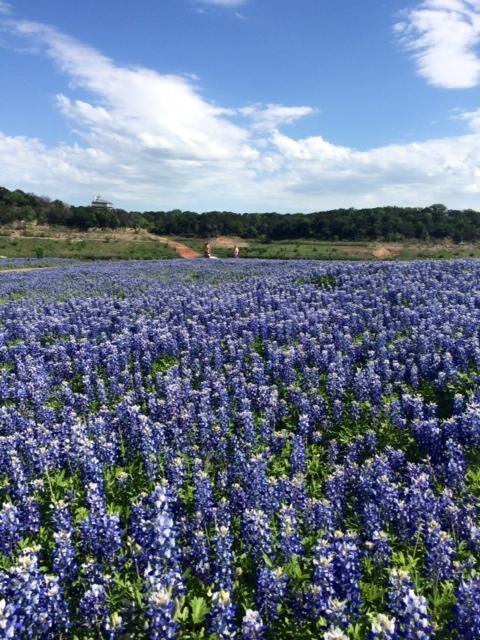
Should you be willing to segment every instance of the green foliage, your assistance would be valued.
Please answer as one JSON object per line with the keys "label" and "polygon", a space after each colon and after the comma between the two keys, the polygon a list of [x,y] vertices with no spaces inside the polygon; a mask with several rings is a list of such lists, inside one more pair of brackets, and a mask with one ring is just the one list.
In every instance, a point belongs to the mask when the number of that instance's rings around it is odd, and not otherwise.
{"label": "green foliage", "polygon": [[194,625],[198,625],[203,623],[205,621],[206,617],[209,612],[209,608],[204,598],[200,597],[193,597],[190,602],[192,621]]}
{"label": "green foliage", "polygon": [[[113,239],[107,244],[100,240],[92,239],[88,237],[80,242],[72,242],[67,239],[49,239],[37,237],[21,237],[15,238],[0,236],[0,254],[10,257],[36,257],[40,251],[44,256],[76,259],[81,260],[109,260],[114,259],[133,260],[168,259],[179,257],[173,249],[157,241],[132,242],[130,241]],[[39,265],[35,267],[53,267],[54,265],[46,263]]]}
{"label": "green foliage", "polygon": [[152,368],[151,372],[154,377],[160,374],[164,373],[177,364],[178,364],[178,360],[173,356],[163,355],[157,357],[152,364]]}
{"label": "green foliage", "polygon": [[320,288],[331,288],[335,287],[335,278],[330,275],[319,275],[311,278],[310,282]]}
{"label": "green foliage", "polygon": [[[340,209],[304,214],[252,213],[242,214],[225,211],[211,211],[200,214],[195,212],[177,210],[167,211],[128,212],[121,209],[93,208],[89,206],[71,206],[60,201],[25,193],[20,190],[11,191],[0,187],[0,225],[21,221],[35,221],[87,230],[93,228],[115,229],[120,228],[148,228],[160,235],[167,235],[206,238],[222,235],[230,235],[265,241],[261,252],[257,247],[257,255],[263,252],[265,257],[275,257],[269,254],[267,243],[272,241],[313,239],[333,242],[366,240],[396,241],[408,238],[423,241],[449,238],[456,242],[468,242],[480,239],[480,213],[471,209],[451,210],[440,204],[434,204],[428,207],[397,207],[393,206],[358,209]],[[292,246],[290,256],[282,256],[282,251],[278,249],[276,257],[304,257],[304,244],[298,243]],[[310,254],[325,254],[316,257],[334,258],[337,249],[333,247],[324,253],[319,245],[310,249]],[[222,248],[215,252],[222,257],[231,257],[231,249]],[[242,257],[251,256],[251,249],[242,249]],[[443,251],[445,257],[449,257],[449,251]]]}

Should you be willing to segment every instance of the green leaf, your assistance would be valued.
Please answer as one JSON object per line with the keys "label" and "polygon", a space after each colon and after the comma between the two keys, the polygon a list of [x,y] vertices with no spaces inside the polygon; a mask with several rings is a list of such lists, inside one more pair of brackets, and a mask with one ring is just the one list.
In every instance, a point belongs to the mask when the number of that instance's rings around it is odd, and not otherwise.
{"label": "green leaf", "polygon": [[85,519],[89,514],[89,510],[85,507],[80,507],[76,510],[75,514],[75,518],[74,519],[77,524]]}
{"label": "green leaf", "polygon": [[263,553],[262,556],[265,563],[269,568],[273,568],[274,565],[272,561],[269,556],[265,553]]}
{"label": "green leaf", "polygon": [[186,623],[190,615],[188,607],[184,606],[185,598],[181,598],[181,599],[177,601],[177,605],[176,610],[174,615],[174,619],[178,622],[182,623]]}
{"label": "green leaf", "polygon": [[191,600],[190,604],[192,612],[192,619],[194,624],[199,624],[203,623],[209,611],[209,609],[204,598],[200,597],[195,597]]}

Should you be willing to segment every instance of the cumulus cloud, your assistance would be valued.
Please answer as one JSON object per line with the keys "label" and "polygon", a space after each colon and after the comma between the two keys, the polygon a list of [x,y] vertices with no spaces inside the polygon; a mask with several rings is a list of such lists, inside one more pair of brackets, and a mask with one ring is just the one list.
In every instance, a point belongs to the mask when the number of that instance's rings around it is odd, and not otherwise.
{"label": "cumulus cloud", "polygon": [[0,0],[0,14],[7,15],[9,15],[11,12],[11,5],[3,0]]}
{"label": "cumulus cloud", "polygon": [[262,129],[276,129],[285,124],[289,124],[314,112],[314,108],[306,106],[292,107],[276,104],[270,104],[264,105],[260,104],[256,104],[238,109],[238,112],[244,116],[251,119],[255,128]]}
{"label": "cumulus cloud", "polygon": [[[70,122],[78,143],[49,146],[38,139],[0,134],[1,185],[44,193],[75,203],[88,202],[95,193],[102,193],[118,206],[142,209],[168,208],[254,210],[316,210],[338,206],[369,206],[385,204],[418,205],[440,202],[456,207],[475,207],[480,189],[480,129],[475,112],[460,115],[471,128],[467,135],[404,145],[390,145],[364,151],[337,145],[320,135],[295,139],[282,129],[297,119],[311,115],[314,110],[308,106],[287,106],[274,103],[225,108],[205,99],[194,78],[160,74],[148,68],[121,66],[98,51],[46,25],[29,22],[10,21],[8,28],[51,59],[67,78],[69,89],[59,92],[56,98],[57,110]],[[82,89],[81,98],[74,93]]]}
{"label": "cumulus cloud", "polygon": [[412,53],[417,65],[418,73],[434,86],[452,89],[469,88],[477,86],[480,81],[480,59],[478,48],[480,41],[480,2],[476,0],[424,0],[417,7],[406,12],[405,19],[395,25],[395,30],[404,46]]}
{"label": "cumulus cloud", "polygon": [[250,158],[256,155],[255,150],[249,146],[247,133],[224,118],[228,111],[215,106],[202,99],[191,83],[183,77],[171,75],[161,75],[149,69],[134,67],[120,67],[98,52],[47,26],[28,22],[20,22],[13,25],[18,34],[31,36],[35,41],[44,45],[46,52],[57,64],[79,86],[90,91],[102,106],[74,100],[60,94],[57,100],[63,114],[73,119],[77,125],[83,127],[84,137],[90,144],[124,149],[134,146],[144,146],[162,158],[222,160],[232,156]]}
{"label": "cumulus cloud", "polygon": [[475,132],[480,133],[480,109],[472,111],[464,111],[458,110],[454,113],[453,118],[459,120],[467,122],[470,128]]}
{"label": "cumulus cloud", "polygon": [[198,1],[209,4],[226,7],[237,7],[242,5],[246,3],[247,0],[198,0]]}

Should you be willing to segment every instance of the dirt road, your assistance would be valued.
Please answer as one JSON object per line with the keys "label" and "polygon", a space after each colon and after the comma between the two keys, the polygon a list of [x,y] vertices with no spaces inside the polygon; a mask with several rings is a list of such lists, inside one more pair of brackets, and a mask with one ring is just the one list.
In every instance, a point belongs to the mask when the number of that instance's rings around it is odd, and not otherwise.
{"label": "dirt road", "polygon": [[192,259],[200,257],[200,254],[189,247],[179,242],[166,239],[166,245],[173,248],[181,258]]}

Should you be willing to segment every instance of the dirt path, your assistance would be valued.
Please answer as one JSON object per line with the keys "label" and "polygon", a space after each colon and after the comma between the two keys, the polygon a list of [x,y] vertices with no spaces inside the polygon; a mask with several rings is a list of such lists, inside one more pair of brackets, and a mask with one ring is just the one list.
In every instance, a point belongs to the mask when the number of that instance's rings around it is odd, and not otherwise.
{"label": "dirt path", "polygon": [[192,259],[200,257],[200,254],[189,247],[177,241],[169,240],[165,237],[158,237],[159,241],[174,249],[181,258],[188,259]]}
{"label": "dirt path", "polygon": [[0,269],[0,274],[5,273],[19,272],[23,272],[35,270],[39,271],[40,270],[46,270],[54,268],[59,268],[55,265],[51,265],[53,266],[43,267],[24,267]]}

